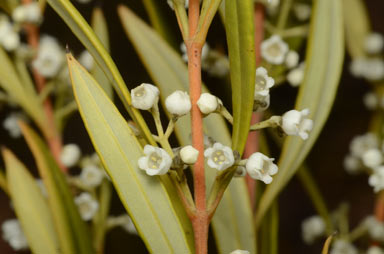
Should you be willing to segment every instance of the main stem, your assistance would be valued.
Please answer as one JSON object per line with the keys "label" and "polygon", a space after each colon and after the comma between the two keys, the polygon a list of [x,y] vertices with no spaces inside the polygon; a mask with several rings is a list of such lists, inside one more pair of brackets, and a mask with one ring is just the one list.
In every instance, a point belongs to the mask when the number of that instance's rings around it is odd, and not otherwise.
{"label": "main stem", "polygon": [[[65,166],[61,163],[60,159],[60,155],[62,148],[62,141],[60,133],[59,133],[54,120],[54,114],[52,104],[48,96],[43,103],[43,107],[47,120],[45,128],[41,127],[42,131],[52,153],[56,161],[62,170],[62,171],[66,172],[67,170]],[[33,24],[26,24],[24,28],[25,28],[27,36],[28,43],[33,49],[37,50],[39,43],[39,27]],[[32,72],[38,92],[42,92],[46,84],[45,78],[39,74],[37,70],[33,69]],[[33,1],[30,0],[23,0],[23,4],[27,4]]]}
{"label": "main stem", "polygon": [[196,213],[191,218],[194,233],[195,243],[195,250],[197,254],[206,254],[208,250],[207,246],[208,238],[209,218],[206,207],[206,195],[205,176],[204,161],[203,122],[201,113],[197,105],[197,101],[201,94],[201,52],[203,42],[196,41],[196,37],[199,18],[199,0],[190,0],[189,7],[189,33],[188,40],[186,43],[188,54],[188,69],[190,89],[190,95],[192,104],[191,115],[192,143],[195,149],[199,151],[198,159],[194,165],[194,193],[196,208]]}

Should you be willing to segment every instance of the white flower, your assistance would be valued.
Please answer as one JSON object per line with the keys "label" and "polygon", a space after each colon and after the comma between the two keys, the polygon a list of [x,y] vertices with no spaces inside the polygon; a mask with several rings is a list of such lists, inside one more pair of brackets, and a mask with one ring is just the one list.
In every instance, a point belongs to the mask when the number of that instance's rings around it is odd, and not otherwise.
{"label": "white flower", "polygon": [[290,49],[286,56],[285,63],[286,67],[290,69],[291,69],[297,66],[299,62],[299,54],[295,51]]}
{"label": "white flower", "polygon": [[92,56],[89,52],[90,51],[84,50],[80,55],[78,59],[79,63],[87,69],[88,71],[92,70],[92,69],[94,65],[94,60]]}
{"label": "white flower", "polygon": [[304,78],[305,63],[303,61],[298,67],[291,70],[287,75],[287,80],[291,86],[295,87],[299,86],[302,82]]}
{"label": "white flower", "polygon": [[382,241],[384,241],[384,223],[378,220],[373,216],[369,216],[364,219],[363,223],[367,229],[370,236],[373,240]]}
{"label": "white flower", "polygon": [[384,250],[377,246],[372,246],[367,250],[366,254],[384,254]]}
{"label": "white flower", "polygon": [[43,36],[40,40],[39,49],[38,47],[37,57],[33,60],[32,65],[42,76],[49,78],[56,76],[59,72],[63,64],[64,60],[64,53],[62,49],[56,39],[50,36]]}
{"label": "white flower", "polygon": [[278,65],[283,63],[285,59],[285,57],[288,51],[288,46],[278,35],[274,35],[269,38],[268,39],[263,41],[261,45],[261,54],[264,59],[268,62],[272,64]]}
{"label": "white flower", "polygon": [[222,145],[222,144],[217,142],[212,146],[214,147],[207,148],[204,152],[204,156],[208,159],[207,163],[209,167],[214,168],[220,171],[226,169],[230,167],[234,164],[234,157],[232,149],[230,147]]}
{"label": "white flower", "polygon": [[382,35],[378,33],[369,33],[365,39],[364,44],[364,48],[367,53],[371,54],[375,54],[380,53],[383,49],[384,44],[384,40],[383,35]]}
{"label": "white flower", "polygon": [[179,90],[174,92],[166,98],[165,103],[166,107],[168,111],[169,112],[174,115],[181,116],[187,114],[191,109],[191,103],[190,98],[187,92],[181,91]]}
{"label": "white flower", "polygon": [[352,155],[347,155],[344,159],[344,164],[343,162],[344,167],[348,173],[353,174],[355,174],[359,172],[362,166],[360,161],[359,158],[356,157]]}
{"label": "white flower", "polygon": [[352,74],[356,77],[362,77],[369,80],[374,81],[380,80],[384,78],[384,62],[382,59],[378,58],[358,58],[353,60],[350,66],[350,70]]}
{"label": "white flower", "polygon": [[146,145],[144,148],[144,152],[145,156],[142,156],[138,161],[139,168],[146,171],[147,174],[152,176],[155,175],[163,175],[167,173],[172,163],[172,159],[170,156],[164,149],[155,147],[150,145]]}
{"label": "white flower", "polygon": [[308,139],[308,134],[311,130],[313,126],[313,122],[312,120],[307,118],[309,114],[309,109],[305,109],[301,111],[293,110],[291,110],[285,113],[282,117],[282,128],[287,135],[295,135],[299,136],[304,140]]}
{"label": "white flower", "polygon": [[241,250],[237,249],[239,250],[235,250],[230,253],[231,254],[250,254],[250,252],[246,250]]}
{"label": "white flower", "polygon": [[88,165],[83,168],[79,177],[82,183],[86,186],[91,187],[95,187],[100,185],[103,179],[105,174],[103,172],[100,168],[94,165]]}
{"label": "white flower", "polygon": [[91,220],[97,211],[99,207],[98,203],[90,194],[86,192],[82,192],[79,196],[75,197],[75,203],[78,207],[80,214],[81,218],[86,221],[87,221]]}
{"label": "white flower", "polygon": [[350,144],[349,150],[350,149],[352,155],[358,158],[361,158],[366,151],[373,148],[378,148],[379,146],[379,142],[378,138],[375,134],[371,133],[366,133],[366,134],[354,137]]}
{"label": "white flower", "polygon": [[220,103],[219,99],[215,96],[208,93],[202,93],[199,98],[197,102],[197,104],[200,110],[203,114],[209,114],[216,111],[220,105]]}
{"label": "white flower", "polygon": [[23,250],[28,248],[28,245],[27,240],[23,232],[20,224],[18,220],[16,219],[11,219],[4,221],[2,225],[2,236],[5,241],[8,242],[11,247],[16,251]]}
{"label": "white flower", "polygon": [[369,185],[373,187],[375,192],[378,192],[384,189],[384,166],[380,166],[373,171],[375,172],[371,175],[370,176],[368,180]]}
{"label": "white flower", "polygon": [[[208,73],[213,76],[218,77],[223,77],[227,75],[229,71],[229,61],[227,57],[223,55],[215,54],[217,55],[211,64],[210,64],[205,68]],[[213,55],[213,54],[214,53],[210,54]]]}
{"label": "white flower", "polygon": [[76,165],[79,160],[81,156],[81,151],[79,147],[75,144],[68,144],[63,147],[63,148],[60,155],[60,159],[63,165],[67,167],[72,167]]}
{"label": "white flower", "polygon": [[[172,10],[174,10],[174,6],[173,2],[174,0],[168,0],[167,1],[167,2],[169,6]],[[188,8],[189,4],[189,0],[184,0],[185,2],[185,8]],[[174,1],[179,1],[181,0],[176,0]]]}
{"label": "white flower", "polygon": [[326,226],[324,220],[319,216],[311,216],[303,221],[301,226],[302,230],[302,237],[305,243],[310,244],[311,244],[318,238],[324,235],[325,233]]}
{"label": "white flower", "polygon": [[248,174],[254,179],[260,180],[264,182],[266,184],[270,184],[274,178],[270,177],[278,172],[278,168],[276,164],[273,163],[274,159],[270,158],[259,152],[256,152],[249,157],[246,164],[246,169]]}
{"label": "white flower", "polygon": [[197,161],[199,153],[199,151],[192,146],[190,145],[183,147],[180,151],[180,156],[182,161],[187,164],[191,165],[195,163]]}
{"label": "white flower", "polygon": [[367,109],[372,110],[376,109],[378,107],[379,101],[379,100],[375,93],[371,92],[367,92],[363,97],[363,102]]}
{"label": "white flower", "polygon": [[271,77],[269,77],[266,69],[262,67],[258,67],[256,70],[255,87],[254,96],[254,100],[263,102],[265,99],[269,94],[269,90],[274,84],[274,79]]}
{"label": "white flower", "polygon": [[334,241],[331,249],[329,253],[330,254],[358,254],[358,251],[355,246],[354,246],[350,243],[344,240],[339,239]]}
{"label": "white flower", "polygon": [[0,14],[0,45],[4,47],[4,49],[8,51],[12,51],[18,48],[20,44],[20,37],[18,33],[15,30],[13,26],[9,21],[8,17],[4,15]]}
{"label": "white flower", "polygon": [[236,169],[234,176],[235,177],[244,177],[246,174],[246,168],[243,166],[238,166]]}
{"label": "white flower", "polygon": [[376,148],[374,148],[367,150],[362,156],[362,161],[365,166],[370,168],[374,168],[378,166],[383,162],[383,158],[382,154],[380,150]]}
{"label": "white flower", "polygon": [[151,109],[154,105],[158,103],[159,95],[159,89],[155,86],[150,84],[144,83],[141,84],[141,85],[135,88],[131,91],[132,106],[139,109],[143,110],[147,110]]}
{"label": "white flower", "polygon": [[12,18],[15,22],[24,23],[22,22],[36,23],[40,23],[42,19],[41,10],[38,2],[32,2],[30,3],[21,5],[15,8],[12,13]]}
{"label": "white flower", "polygon": [[308,20],[311,14],[311,9],[310,5],[303,3],[296,3],[295,5],[294,3],[293,10],[296,17],[299,21],[304,21]]}
{"label": "white flower", "polygon": [[13,138],[19,138],[21,135],[21,130],[18,124],[18,122],[21,118],[22,119],[21,115],[17,113],[11,113],[10,115],[6,117],[6,118],[3,122],[3,127],[8,131],[9,135]]}

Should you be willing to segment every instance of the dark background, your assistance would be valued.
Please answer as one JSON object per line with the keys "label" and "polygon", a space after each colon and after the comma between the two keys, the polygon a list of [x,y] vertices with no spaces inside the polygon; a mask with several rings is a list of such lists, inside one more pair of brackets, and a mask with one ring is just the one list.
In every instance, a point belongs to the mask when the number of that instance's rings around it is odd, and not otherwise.
{"label": "dark background", "polygon": [[[345,173],[342,164],[344,157],[347,153],[350,140],[355,136],[366,132],[369,122],[371,112],[367,111],[362,102],[362,95],[370,89],[369,85],[362,80],[352,78],[348,72],[349,56],[346,56],[342,78],[335,104],[329,119],[322,133],[312,151],[307,161],[312,173],[318,184],[326,200],[330,210],[336,209],[340,203],[347,202],[350,206],[350,222],[352,227],[367,215],[372,214],[374,202],[374,195],[366,176],[351,176]],[[321,253],[322,242],[309,247],[301,241],[301,223],[303,219],[314,214],[314,209],[299,181],[294,177],[281,194],[279,200],[280,221],[279,236],[279,253],[285,254],[302,253]],[[148,19],[140,1],[131,1],[106,0],[96,3],[103,8],[109,25],[111,41],[111,54],[129,87],[133,87],[143,82],[152,82],[140,61],[130,43],[124,34],[116,13],[116,8],[119,3],[126,4],[143,18]],[[139,237],[126,234],[122,229],[115,229],[107,235],[106,244],[106,253],[146,253],[145,248]],[[41,28],[43,32],[59,38],[63,45],[67,43],[75,53],[80,53],[83,48],[67,27],[49,7],[45,21]],[[88,137],[77,112],[70,120],[69,127],[65,130],[64,139],[65,143],[73,142],[80,144],[85,153],[91,153],[92,149]],[[0,145],[10,147],[25,162],[29,165],[34,165],[33,160],[22,139],[12,140],[1,127],[0,129]],[[272,108],[279,110],[274,103],[279,102],[286,110],[291,109],[297,90],[285,84],[272,92]],[[366,0],[374,31],[384,33],[383,16],[384,2],[380,0]],[[216,19],[213,24],[208,37],[208,43],[214,47],[225,47],[225,34],[220,22]],[[14,217],[8,198],[4,193],[0,192],[0,222]],[[181,42],[173,14],[166,5],[166,0],[162,0],[164,4],[162,9],[169,18],[169,23],[173,29],[175,39]],[[219,80],[204,76],[204,81],[214,93],[220,96],[222,89]],[[84,16],[89,20],[94,3],[83,5],[75,3]],[[113,198],[112,214],[121,214],[123,210],[117,197]],[[12,249],[0,237],[0,254],[14,253]],[[0,122],[9,113],[10,109],[0,111]],[[211,238],[210,246],[213,254],[216,252]]]}

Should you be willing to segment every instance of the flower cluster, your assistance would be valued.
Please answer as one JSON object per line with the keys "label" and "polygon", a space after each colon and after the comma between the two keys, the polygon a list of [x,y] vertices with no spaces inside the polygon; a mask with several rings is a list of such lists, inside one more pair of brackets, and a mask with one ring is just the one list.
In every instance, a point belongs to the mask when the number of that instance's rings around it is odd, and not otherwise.
{"label": "flower cluster", "polygon": [[26,238],[22,230],[20,223],[17,219],[11,219],[4,221],[1,228],[2,228],[2,236],[5,241],[8,242],[11,247],[16,251],[24,250],[28,248],[28,243]]}

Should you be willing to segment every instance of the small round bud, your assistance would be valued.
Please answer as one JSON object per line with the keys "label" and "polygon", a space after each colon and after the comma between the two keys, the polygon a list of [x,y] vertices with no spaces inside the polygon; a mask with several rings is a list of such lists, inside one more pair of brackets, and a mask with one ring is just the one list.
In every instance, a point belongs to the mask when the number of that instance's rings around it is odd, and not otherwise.
{"label": "small round bud", "polygon": [[63,165],[67,167],[71,167],[76,165],[79,160],[81,156],[81,151],[79,147],[75,144],[68,144],[64,146],[60,155],[60,159]]}
{"label": "small round bud", "polygon": [[175,91],[170,95],[166,98],[165,103],[167,109],[170,113],[174,115],[181,116],[187,114],[191,109],[191,103],[189,95],[186,92],[182,91]]}
{"label": "small round bud", "polygon": [[157,87],[153,85],[145,83],[142,83],[141,85],[135,88],[131,91],[131,95],[132,103],[133,107],[143,110],[148,110],[152,108],[157,102],[158,104],[159,95],[159,91]]}
{"label": "small round bud", "polygon": [[285,61],[285,65],[290,69],[296,67],[298,65],[299,59],[299,55],[296,51],[292,50],[291,50],[289,51],[288,52]]}
{"label": "small round bud", "polygon": [[199,99],[197,102],[197,104],[200,110],[203,114],[209,114],[217,110],[219,106],[219,101],[217,97],[212,95],[208,93],[205,93],[201,94]]}
{"label": "small round bud", "polygon": [[381,151],[378,149],[374,148],[368,150],[362,155],[362,159],[363,163],[366,167],[373,168],[378,167],[383,161],[383,157]]}
{"label": "small round bud", "polygon": [[187,164],[191,165],[195,163],[197,161],[199,153],[199,151],[192,146],[190,145],[183,147],[180,151],[180,156],[182,161]]}

